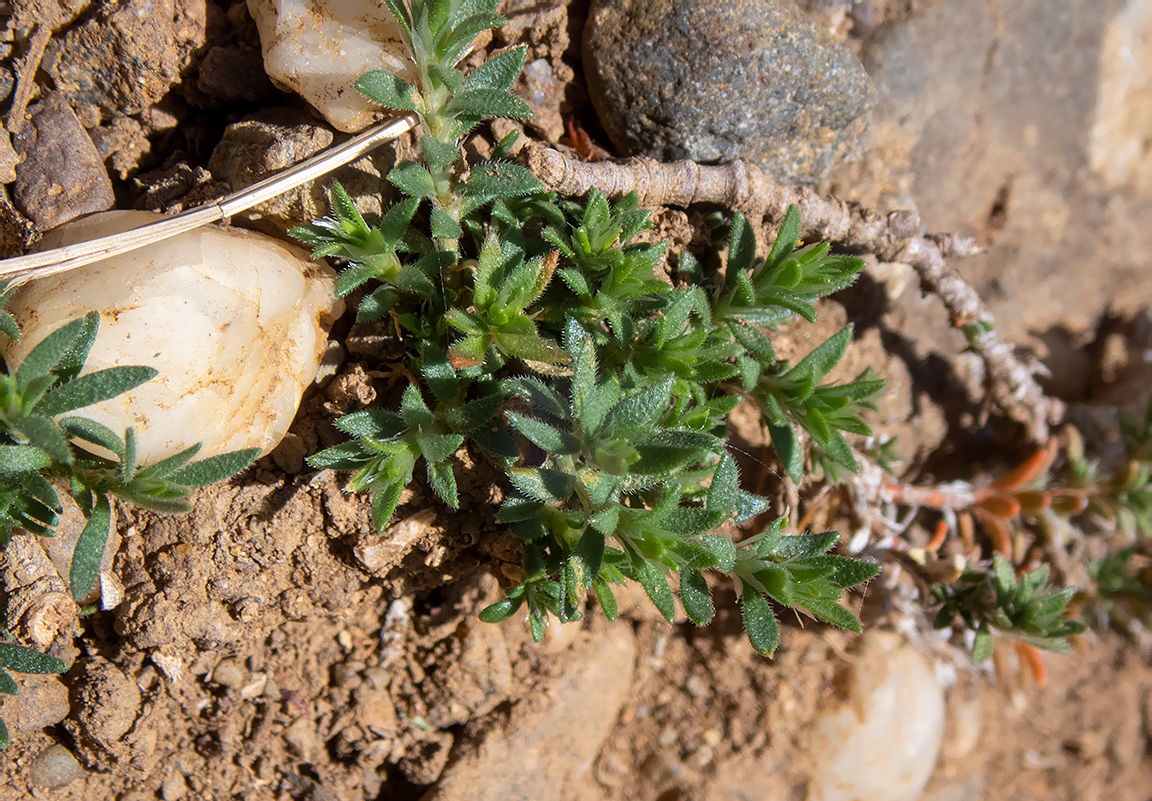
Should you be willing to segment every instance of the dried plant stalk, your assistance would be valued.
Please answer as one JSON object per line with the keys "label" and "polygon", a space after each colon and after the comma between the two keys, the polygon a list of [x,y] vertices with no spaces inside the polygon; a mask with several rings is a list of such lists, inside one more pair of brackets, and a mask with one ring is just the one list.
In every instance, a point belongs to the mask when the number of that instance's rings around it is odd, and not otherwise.
{"label": "dried plant stalk", "polygon": [[687,160],[666,164],[642,157],[615,162],[580,163],[542,145],[525,147],[527,165],[549,189],[568,195],[582,195],[595,188],[612,198],[636,191],[641,207],[711,203],[741,211],[754,220],[781,221],[790,205],[798,206],[804,227],[802,237],[868,250],[883,261],[908,263],[918,273],[923,289],[940,297],[955,326],[965,328],[972,348],[985,362],[989,398],[1009,417],[1025,425],[1029,439],[1039,443],[1047,442],[1050,425],[1063,418],[1064,404],[1044,394],[1031,369],[1017,358],[1011,346],[1000,339],[994,327],[994,318],[973,288],[945,263],[945,258],[971,255],[979,251],[972,239],[953,235],[921,236],[919,215],[913,211],[896,211],[885,215],[835,198],[822,197],[810,189],[781,185],[751,164],[738,160],[721,166],[703,166]]}
{"label": "dried plant stalk", "polygon": [[21,284],[32,278],[56,274],[113,256],[132,251],[210,223],[227,221],[236,214],[320,177],[358,159],[376,147],[399,136],[413,127],[416,118],[408,116],[376,125],[344,143],[221,199],[136,229],[70,246],[0,261],[0,279],[15,284]]}
{"label": "dried plant stalk", "polygon": [[25,122],[25,113],[35,82],[35,75],[40,65],[52,32],[50,28],[41,24],[30,38],[26,54],[20,62],[17,72],[16,86],[12,99],[6,125],[8,131],[13,134],[19,134]]}

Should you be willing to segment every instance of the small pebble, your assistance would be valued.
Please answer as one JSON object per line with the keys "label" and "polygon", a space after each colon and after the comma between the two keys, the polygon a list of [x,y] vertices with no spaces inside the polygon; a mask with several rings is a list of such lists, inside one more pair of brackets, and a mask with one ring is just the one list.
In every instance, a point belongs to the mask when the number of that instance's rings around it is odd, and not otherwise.
{"label": "small pebble", "polygon": [[217,665],[212,674],[213,682],[229,689],[238,690],[242,688],[246,681],[246,673],[242,667],[235,659],[224,659]]}
{"label": "small pebble", "polygon": [[34,758],[29,767],[29,784],[50,789],[59,789],[82,777],[84,772],[78,761],[67,748],[57,744],[47,747]]}
{"label": "small pebble", "polygon": [[50,229],[82,215],[112,208],[115,201],[111,184],[101,157],[91,139],[62,95],[54,93],[29,108],[28,118],[13,141],[14,149],[24,160],[15,167],[14,201],[18,209],[41,228]]}
{"label": "small pebble", "polygon": [[893,634],[878,632],[868,634],[847,683],[847,697],[840,704],[827,707],[814,724],[812,751],[813,773],[809,799],[823,801],[917,801],[933,771],[941,745],[945,719],[944,694],[931,662]]}
{"label": "small pebble", "polygon": [[315,725],[310,718],[299,718],[284,731],[283,737],[296,754],[305,760],[311,760],[317,752],[320,746]]}
{"label": "small pebble", "polygon": [[164,801],[180,801],[187,795],[187,783],[184,777],[178,774],[174,774],[166,779],[161,786],[161,796]]}
{"label": "small pebble", "polygon": [[393,703],[388,692],[384,690],[375,690],[368,687],[359,687],[355,693],[355,698],[358,722],[363,726],[379,736],[387,735],[397,728],[397,717]]}

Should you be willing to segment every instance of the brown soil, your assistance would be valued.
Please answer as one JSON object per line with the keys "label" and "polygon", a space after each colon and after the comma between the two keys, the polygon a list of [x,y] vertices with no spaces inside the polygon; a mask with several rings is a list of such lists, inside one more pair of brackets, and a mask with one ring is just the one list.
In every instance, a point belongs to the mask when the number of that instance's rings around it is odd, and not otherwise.
{"label": "brown soil", "polygon": [[[388,400],[399,391],[377,359],[360,355],[354,341],[381,336],[353,329],[341,373],[309,393],[286,443],[237,481],[200,492],[190,517],[166,518],[121,507],[123,545],[114,563],[127,591],[119,608],[85,618],[79,658],[67,676],[72,711],[60,726],[18,733],[0,765],[0,797],[82,801],[165,799],[419,799],[454,765],[484,753],[505,734],[520,748],[524,716],[555,698],[573,704],[551,717],[552,734],[578,754],[584,739],[593,743],[588,772],[563,764],[557,798],[666,800],[805,799],[806,740],[813,718],[838,692],[857,639],[838,632],[788,625],[775,659],[758,658],[743,636],[736,599],[720,592],[718,619],[706,630],[664,623],[642,598],[622,598],[622,620],[612,625],[593,612],[579,628],[533,644],[520,620],[489,627],[475,619],[517,569],[516,543],[489,522],[501,495],[493,472],[478,458],[462,466],[461,514],[442,507],[420,479],[411,486],[386,534],[373,533],[364,499],[344,494],[335,478],[304,467],[303,456],[338,441],[330,422],[341,413]],[[999,677],[962,668],[950,690],[948,734],[927,797],[933,799],[1147,799],[1152,797],[1152,679],[1145,656],[1130,640],[1107,631],[1082,637],[1074,654],[1049,659],[1051,682],[1045,691],[1023,681],[1004,657]],[[857,339],[841,370],[846,377],[871,364],[889,381],[890,393],[870,422],[939,478],[966,477],[1004,469],[1016,454],[1013,429],[988,422],[959,341],[936,304],[922,304],[913,288],[890,301],[881,283],[869,278],[822,308],[818,326],[795,326],[780,336],[780,354],[802,353],[849,320],[857,323]],[[109,148],[120,205],[179,204],[186,193],[206,192],[208,158],[227,124],[259,108],[300,104],[269,86],[234,87],[217,72],[222,56],[197,60],[158,109],[199,107],[186,124]],[[563,123],[572,118],[606,147],[586,96],[578,57],[584,4],[513,2],[504,5],[513,23],[489,47],[527,42],[530,61],[547,58],[558,81],[549,111],[525,129],[529,137],[566,145]],[[754,420],[738,411],[732,430],[747,480],[781,504],[790,504]],[[67,745],[86,766],[83,778],[51,792],[28,785],[30,761],[54,741]],[[203,54],[227,47],[250,53],[255,35],[242,3],[211,5]],[[1106,319],[1112,289],[1107,272],[1077,278],[1092,283],[1065,340],[1091,341],[1091,324]],[[631,672],[615,670],[597,691],[572,698],[574,665],[608,663],[607,642],[634,648]],[[678,249],[706,241],[700,211],[661,210],[655,231]],[[1061,378],[1063,396],[1083,400],[1126,362],[1104,365],[1102,352]],[[931,10],[931,2],[858,2],[859,31]],[[900,628],[906,618],[877,591],[863,611],[867,627]],[[600,692],[623,700],[599,734],[594,724]],[[1013,335],[1057,328],[1061,321],[1037,312],[1035,326],[1014,322]],[[996,252],[975,266],[977,287],[997,272]],[[439,797],[471,798],[467,790],[441,788]],[[816,14],[837,4],[808,0]]]}

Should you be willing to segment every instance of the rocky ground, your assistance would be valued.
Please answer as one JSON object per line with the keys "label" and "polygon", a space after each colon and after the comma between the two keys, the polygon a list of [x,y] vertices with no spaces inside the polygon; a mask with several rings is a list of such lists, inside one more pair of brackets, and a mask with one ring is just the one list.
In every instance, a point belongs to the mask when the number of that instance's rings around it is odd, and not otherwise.
{"label": "rocky ground", "polygon": [[[55,647],[74,666],[62,679],[21,676],[22,693],[0,703],[14,737],[0,767],[0,798],[107,799],[598,799],[689,800],[916,799],[938,800],[1152,798],[1152,674],[1137,642],[1105,630],[1080,636],[1073,654],[1049,659],[1050,685],[1041,691],[1019,673],[1009,650],[975,671],[880,580],[856,605],[869,633],[860,638],[794,622],[774,660],[759,658],[745,642],[734,597],[707,630],[664,623],[641,596],[624,600],[617,624],[593,615],[534,644],[517,620],[497,627],[477,622],[476,611],[500,596],[498,579],[517,562],[513,542],[488,522],[497,495],[484,462],[469,466],[460,489],[466,514],[453,514],[415,483],[385,534],[373,534],[363,499],[342,494],[337,478],[306,468],[303,457],[337,441],[330,420],[396,390],[378,377],[379,355],[346,322],[337,325],[346,359],[307,394],[286,442],[237,481],[200,492],[191,516],[169,519],[121,507],[116,571],[126,591],[118,607],[84,618],[82,636]],[[985,251],[956,265],[996,314],[998,331],[1049,368],[1045,387],[1085,420],[1104,420],[1148,391],[1146,309],[1152,287],[1152,1],[1135,0],[812,0],[677,4],[703,67],[687,75],[635,41],[660,41],[648,3],[506,0],[507,25],[485,48],[527,43],[527,67],[517,89],[538,114],[523,130],[529,138],[568,148],[570,121],[608,155],[647,152],[661,158],[750,158],[779,178],[887,210],[917,208],[928,229],[974,235]],[[348,137],[266,78],[256,28],[245,3],[226,0],[0,0],[9,25],[0,48],[0,100],[8,110],[0,142],[0,255],[19,255],[58,222],[108,207],[175,211],[223,195]],[[937,300],[925,300],[906,266],[876,263],[856,286],[823,305],[819,326],[789,329],[780,348],[802,351],[849,319],[858,327],[844,372],[874,366],[891,389],[870,423],[899,442],[927,481],[995,475],[1022,453],[1010,428],[983,409],[980,368]],[[265,205],[236,223],[275,234],[324,212],[323,181]],[[369,213],[389,164],[413,146],[405,140],[338,173]],[[681,247],[701,237],[704,209],[659,209],[656,231]],[[771,490],[775,471],[755,425],[735,421],[749,475]],[[751,80],[740,59],[760,59],[772,81]]]}

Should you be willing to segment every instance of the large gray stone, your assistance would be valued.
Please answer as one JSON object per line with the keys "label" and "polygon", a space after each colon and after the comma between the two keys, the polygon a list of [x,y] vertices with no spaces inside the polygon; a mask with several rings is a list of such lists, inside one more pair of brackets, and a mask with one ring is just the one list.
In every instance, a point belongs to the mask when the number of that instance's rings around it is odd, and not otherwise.
{"label": "large gray stone", "polygon": [[806,183],[820,181],[867,130],[867,114],[876,96],[859,62],[846,50],[832,44],[793,4],[779,0],[677,1],[600,0],[593,3],[584,39],[584,64],[591,96],[605,129],[617,147],[629,154],[644,154],[660,160],[689,159],[708,162],[741,158],[757,163],[780,181]]}

